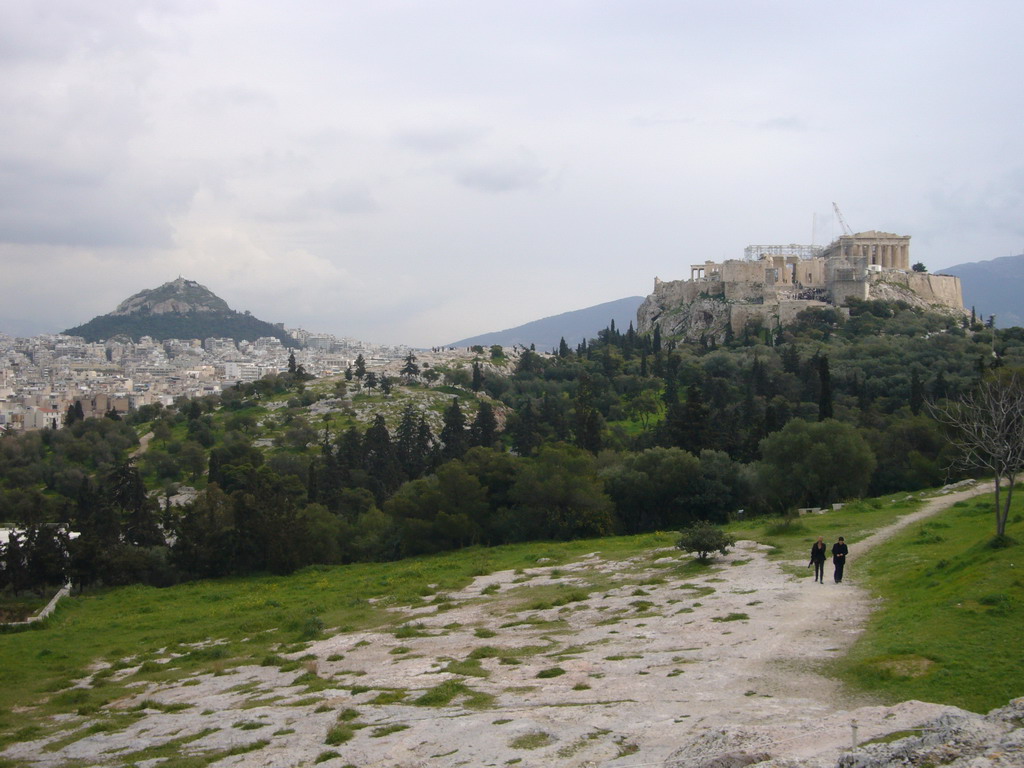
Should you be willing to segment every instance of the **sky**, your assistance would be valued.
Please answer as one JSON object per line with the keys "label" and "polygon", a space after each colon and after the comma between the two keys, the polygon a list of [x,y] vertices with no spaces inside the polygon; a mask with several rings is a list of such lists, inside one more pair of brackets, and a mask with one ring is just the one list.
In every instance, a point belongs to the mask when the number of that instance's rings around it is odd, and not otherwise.
{"label": "sky", "polygon": [[747,244],[826,243],[841,232],[831,205],[836,202],[853,231],[879,230],[912,236],[911,258],[932,270],[1024,251],[1024,45],[1024,2],[721,0],[366,0],[9,0],[0,8],[0,331],[18,335],[57,332],[108,312],[129,295],[182,276],[209,287],[232,307],[271,322],[375,342],[430,346],[629,296],[650,294],[654,279],[688,279],[690,263],[741,257]]}

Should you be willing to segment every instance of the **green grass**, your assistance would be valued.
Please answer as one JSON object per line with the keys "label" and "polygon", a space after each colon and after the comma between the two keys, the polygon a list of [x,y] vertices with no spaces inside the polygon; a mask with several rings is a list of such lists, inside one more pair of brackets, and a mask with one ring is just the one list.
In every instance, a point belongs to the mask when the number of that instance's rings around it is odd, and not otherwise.
{"label": "green grass", "polygon": [[982,713],[1024,694],[1024,667],[1021,663],[1021,639],[1024,635],[1024,523],[1021,516],[1023,491],[1018,489],[1007,532],[1020,544],[998,550],[988,546],[994,534],[991,496],[981,496],[946,510],[920,524],[913,525],[854,564],[871,590],[885,598],[883,606],[873,614],[866,631],[845,659],[836,663],[837,672],[852,686],[880,694],[889,701],[916,699],[955,705]]}
{"label": "green grass", "polygon": [[[284,654],[298,656],[323,629],[340,634],[372,628],[415,639],[424,630],[388,609],[422,604],[425,584],[441,595],[455,593],[481,574],[502,570],[523,572],[539,564],[557,568],[595,550],[608,560],[647,559],[651,570],[635,576],[647,583],[681,583],[680,598],[698,598],[714,588],[686,582],[715,572],[681,555],[666,563],[654,563],[676,540],[673,532],[637,536],[471,549],[390,563],[309,568],[288,577],[265,576],[197,582],[164,589],[136,586],[88,593],[64,601],[39,630],[0,635],[0,746],[54,733],[52,715],[76,713],[102,719],[113,715],[111,703],[140,691],[132,685],[192,682],[199,675],[229,673],[240,664],[263,664],[296,671],[311,691],[338,686],[303,668],[303,660],[285,660]],[[798,526],[779,526],[779,520],[749,520],[729,524],[730,533],[772,544],[778,557],[803,561],[818,534],[830,541],[843,534],[850,543],[858,578],[869,578],[872,590],[890,598],[840,671],[847,682],[894,699],[915,698],[952,703],[981,711],[1024,693],[1024,676],[1017,651],[1024,624],[1024,544],[994,551],[985,545],[992,535],[992,516],[986,500],[973,500],[910,528],[896,541],[861,559],[855,546],[864,536],[918,506],[899,496],[847,505],[844,509],[801,520]],[[515,622],[561,631],[567,624],[525,614],[544,605],[569,609],[591,599],[595,592],[629,583],[630,574],[590,573],[585,569],[571,572],[575,583],[504,588],[492,598],[505,608],[522,611]],[[451,702],[487,707],[487,700],[460,681],[449,681],[414,700],[422,706],[443,706]],[[545,646],[478,648],[466,660],[494,657],[502,664],[514,664],[526,656],[557,651],[559,642]],[[1024,543],[1020,493],[1008,533]],[[101,684],[91,688],[71,688],[75,681],[90,678]],[[121,681],[110,670],[136,670]],[[473,634],[486,638],[493,630],[479,627]]]}
{"label": "green grass", "polygon": [[847,504],[840,510],[831,511],[820,515],[808,515],[787,523],[779,518],[758,518],[733,522],[725,526],[725,530],[740,539],[753,540],[776,548],[771,556],[776,559],[807,559],[812,545],[818,536],[824,536],[826,541],[832,543],[841,534],[851,547],[851,557],[856,553],[854,544],[897,518],[920,507],[921,501],[916,497],[908,501],[905,493]]}
{"label": "green grass", "polygon": [[539,671],[536,676],[538,678],[553,678],[566,674],[565,670],[558,666],[554,667],[548,668]]}
{"label": "green grass", "polygon": [[[263,576],[195,582],[164,589],[136,586],[91,592],[65,600],[41,629],[0,636],[0,745],[16,740],[17,731],[48,722],[48,716],[59,713],[102,713],[110,702],[130,694],[128,684],[140,681],[169,683],[204,673],[221,673],[241,664],[287,665],[296,670],[302,665],[285,661],[280,654],[296,652],[323,626],[347,632],[370,628],[390,629],[400,636],[416,635],[418,627],[403,627],[388,607],[419,604],[424,584],[435,584],[438,592],[451,593],[464,587],[483,572],[533,568],[542,557],[555,567],[597,550],[610,559],[622,559],[672,543],[672,534],[661,533],[629,537],[478,548],[397,562],[309,568],[287,577]],[[105,679],[102,688],[67,690],[75,680],[90,677],[89,667],[101,661],[119,667],[142,666],[124,681]]]}
{"label": "green grass", "polygon": [[529,750],[541,748],[549,745],[553,743],[554,739],[550,734],[540,731],[534,731],[520,736],[513,739],[509,742],[509,747],[516,749],[522,749]]}
{"label": "green grass", "polygon": [[411,703],[418,706],[431,707],[439,707],[448,706],[458,700],[466,707],[476,709],[483,709],[492,706],[494,699],[491,695],[475,691],[457,679],[452,679],[444,682],[428,690],[418,698],[414,699]]}

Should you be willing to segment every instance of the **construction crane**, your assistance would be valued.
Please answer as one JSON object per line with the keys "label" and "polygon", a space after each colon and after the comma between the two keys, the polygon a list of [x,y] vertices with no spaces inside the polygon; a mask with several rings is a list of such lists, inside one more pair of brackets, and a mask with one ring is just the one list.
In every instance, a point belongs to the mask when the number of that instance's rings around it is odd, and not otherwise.
{"label": "construction crane", "polygon": [[853,232],[847,223],[837,204],[833,201],[833,208],[837,218],[845,235],[852,236]]}

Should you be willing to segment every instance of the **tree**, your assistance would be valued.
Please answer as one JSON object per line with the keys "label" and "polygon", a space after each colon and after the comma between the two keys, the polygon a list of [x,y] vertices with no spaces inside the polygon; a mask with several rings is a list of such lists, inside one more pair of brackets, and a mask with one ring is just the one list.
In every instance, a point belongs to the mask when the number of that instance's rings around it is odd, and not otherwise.
{"label": "tree", "polygon": [[781,430],[766,437],[760,444],[763,460],[761,466],[761,483],[772,505],[782,510],[792,507],[825,506],[842,499],[862,496],[866,490],[876,464],[876,458],[870,447],[854,426],[831,419],[819,422],[809,422],[794,418]]}
{"label": "tree", "polygon": [[[959,453],[956,463],[965,468],[992,474],[994,483],[996,534],[997,541],[1005,541],[1006,525],[1017,475],[1024,469],[1024,372],[1015,370],[988,376],[972,391],[962,396],[958,401],[942,406],[929,406],[929,411],[949,432],[952,442]],[[1004,498],[1001,490],[1004,480],[1008,485]]]}
{"label": "tree", "polygon": [[361,381],[366,374],[366,364],[362,354],[361,353],[357,355],[355,362],[354,376]]}
{"label": "tree", "polygon": [[290,352],[288,359],[287,368],[288,374],[295,375],[297,371],[296,359],[294,353],[295,352]]}
{"label": "tree", "polygon": [[483,387],[483,375],[481,367],[478,362],[474,361],[472,365],[472,374],[471,389],[475,392],[479,392]]}
{"label": "tree", "polygon": [[405,377],[409,380],[418,376],[420,371],[416,356],[411,350],[406,357],[405,362],[400,372]]}
{"label": "tree", "polygon": [[527,399],[516,412],[510,428],[513,448],[519,456],[530,456],[540,445],[543,440],[539,430],[538,415],[531,400]]}
{"label": "tree", "polygon": [[104,494],[111,507],[121,510],[124,518],[123,535],[128,542],[137,546],[152,546],[164,544],[164,537],[160,531],[157,519],[153,509],[154,503],[148,498],[142,477],[134,463],[135,459],[130,458],[116,466],[105,478]]}
{"label": "tree", "polygon": [[77,400],[68,406],[64,421],[64,426],[67,427],[84,420],[84,410],[80,400]]}
{"label": "tree", "polygon": [[377,414],[371,426],[367,430],[363,439],[363,460],[366,471],[376,484],[376,494],[379,499],[386,498],[400,485],[403,479],[399,458],[393,444],[383,414]]}
{"label": "tree", "polygon": [[536,459],[523,465],[510,492],[510,497],[518,506],[523,519],[524,531],[530,538],[547,538],[563,540],[608,535],[613,529],[612,502],[604,492],[602,482],[595,474],[595,460],[587,453],[570,445],[542,446]]}
{"label": "tree", "polygon": [[914,272],[924,273],[928,271],[927,268],[923,262],[917,262],[911,267]]}
{"label": "tree", "polygon": [[701,486],[701,468],[697,457],[679,448],[662,448],[658,447],[627,456],[620,466],[609,468],[603,472],[605,489],[614,502],[623,531],[628,534],[677,527],[702,517],[704,512],[695,502]]}
{"label": "tree", "polygon": [[465,418],[459,406],[458,397],[452,399],[451,405],[445,410],[443,418],[443,425],[440,435],[440,439],[442,443],[442,455],[447,459],[460,458],[470,448],[466,427]]}
{"label": "tree", "polygon": [[819,422],[833,417],[832,388],[828,358],[827,356],[821,356],[818,362],[820,387],[819,396],[819,405],[818,418]]}
{"label": "tree", "polygon": [[914,416],[919,414],[924,404],[924,384],[916,367],[912,372],[910,386],[910,395],[909,402],[911,411]]}
{"label": "tree", "polygon": [[727,549],[735,543],[735,538],[709,522],[703,521],[698,521],[682,531],[675,547],[687,553],[693,552],[697,554],[698,560],[706,562],[712,552],[717,551],[723,555],[727,554]]}
{"label": "tree", "polygon": [[660,413],[662,405],[657,396],[652,390],[644,390],[630,401],[627,407],[627,412],[632,419],[639,420],[644,430],[647,430],[650,424],[651,417]]}
{"label": "tree", "polygon": [[483,401],[470,428],[470,445],[475,446],[491,447],[497,439],[498,431],[498,425],[493,408],[488,402]]}
{"label": "tree", "polygon": [[434,441],[430,428],[423,414],[419,412],[413,404],[409,403],[404,410],[396,431],[395,447],[400,464],[407,478],[412,479],[418,478],[427,471],[431,463]]}

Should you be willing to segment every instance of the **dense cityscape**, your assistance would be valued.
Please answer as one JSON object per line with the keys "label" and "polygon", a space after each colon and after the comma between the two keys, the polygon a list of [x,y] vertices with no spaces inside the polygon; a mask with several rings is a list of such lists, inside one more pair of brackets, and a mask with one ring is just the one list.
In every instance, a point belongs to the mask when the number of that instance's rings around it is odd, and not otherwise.
{"label": "dense cityscape", "polygon": [[[290,351],[277,338],[267,337],[250,342],[224,338],[155,340],[144,336],[137,343],[124,338],[90,343],[79,337],[56,334],[19,338],[0,333],[0,429],[18,432],[62,427],[68,407],[80,403],[86,417],[102,416],[112,410],[122,414],[148,404],[170,405],[177,397],[193,398],[220,392],[226,387],[249,382],[287,370],[291,353],[307,373],[319,377],[342,374],[362,354],[368,369],[384,375],[396,374],[411,349],[405,346],[378,345],[290,328],[288,332],[301,348]],[[457,351],[415,352],[427,366],[459,355]]]}

